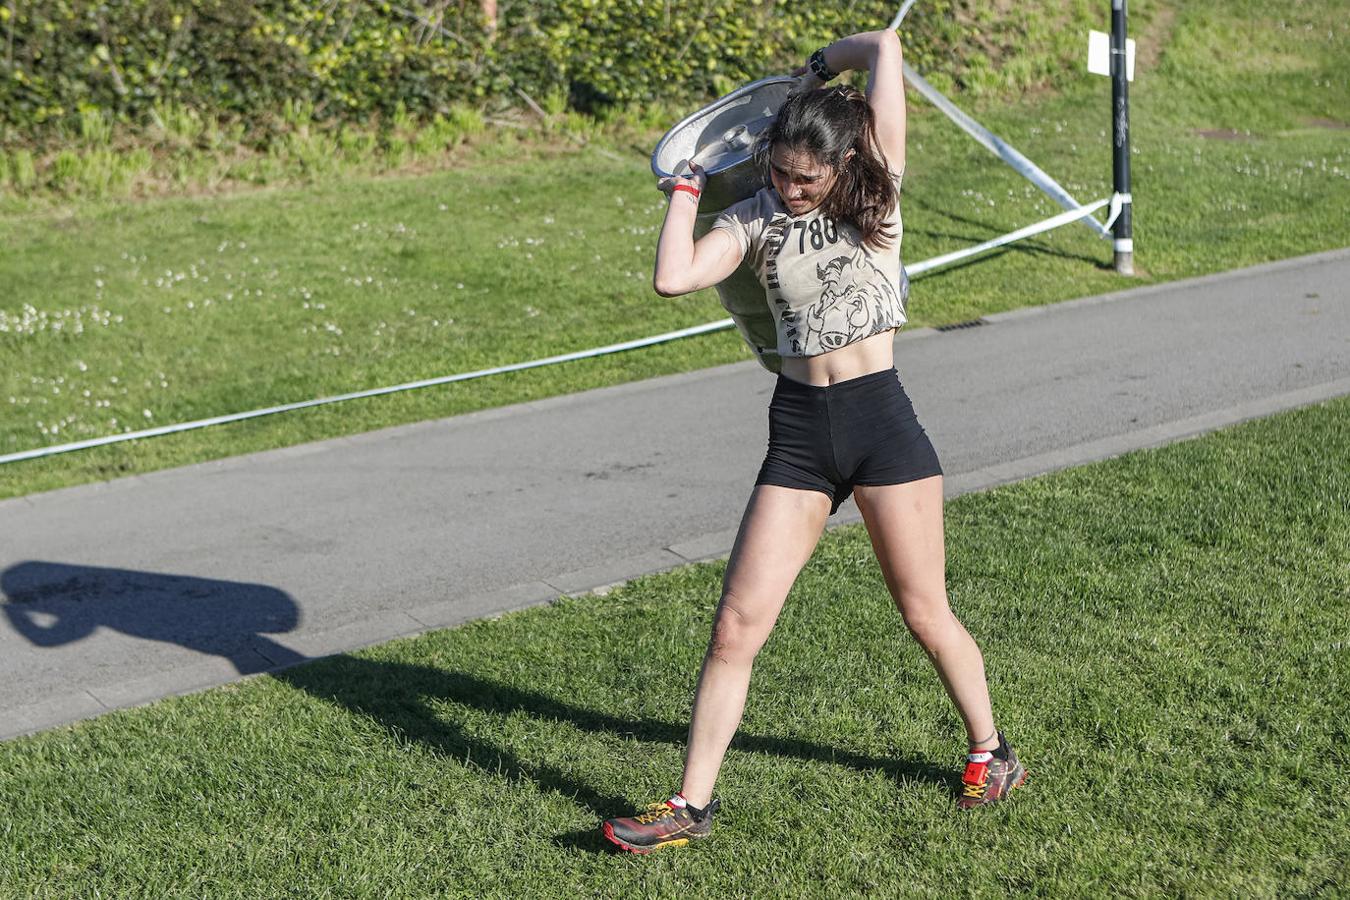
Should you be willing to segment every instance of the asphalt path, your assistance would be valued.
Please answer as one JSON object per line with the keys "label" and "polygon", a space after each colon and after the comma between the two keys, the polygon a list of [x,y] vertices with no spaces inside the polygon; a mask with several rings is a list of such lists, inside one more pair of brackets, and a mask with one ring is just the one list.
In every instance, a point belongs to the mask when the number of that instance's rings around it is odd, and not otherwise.
{"label": "asphalt path", "polygon": [[[542,602],[728,552],[766,442],[766,408],[774,379],[750,362],[0,502],[0,739],[383,641]],[[903,331],[897,339],[897,367],[943,460],[949,496],[1178,439],[1258,416],[1350,393],[1350,249],[1212,276],[987,317],[972,328]],[[857,521],[851,503],[832,522]]]}

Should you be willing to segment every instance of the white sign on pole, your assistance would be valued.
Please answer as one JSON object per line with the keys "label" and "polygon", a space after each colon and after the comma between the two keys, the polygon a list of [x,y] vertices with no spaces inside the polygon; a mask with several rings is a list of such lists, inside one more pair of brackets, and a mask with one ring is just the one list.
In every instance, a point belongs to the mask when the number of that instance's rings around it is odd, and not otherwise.
{"label": "white sign on pole", "polygon": [[[1089,73],[1110,76],[1110,34],[1093,30],[1089,32],[1089,44],[1088,69]],[[1135,40],[1126,38],[1126,75],[1128,81],[1133,81],[1135,56]]]}

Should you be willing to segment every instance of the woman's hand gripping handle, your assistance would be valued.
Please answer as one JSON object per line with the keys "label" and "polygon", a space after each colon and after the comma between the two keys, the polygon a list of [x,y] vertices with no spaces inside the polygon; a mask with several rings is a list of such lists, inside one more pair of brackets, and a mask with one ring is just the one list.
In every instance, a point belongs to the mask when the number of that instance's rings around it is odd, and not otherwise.
{"label": "woman's hand gripping handle", "polygon": [[675,296],[713,285],[730,275],[740,260],[740,251],[734,240],[718,230],[714,230],[695,243],[693,233],[701,195],[707,183],[707,173],[696,161],[686,160],[676,166],[675,174],[660,179],[657,185],[670,199],[657,247],[653,285],[657,293],[663,296]]}

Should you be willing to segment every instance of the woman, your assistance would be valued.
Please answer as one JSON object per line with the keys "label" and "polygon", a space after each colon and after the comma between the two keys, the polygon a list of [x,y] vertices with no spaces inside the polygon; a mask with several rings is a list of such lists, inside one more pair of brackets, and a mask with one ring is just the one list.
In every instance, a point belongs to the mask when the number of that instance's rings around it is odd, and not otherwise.
{"label": "woman", "polygon": [[[638,815],[607,820],[603,834],[623,849],[643,853],[708,835],[718,804],[711,794],[718,771],[742,715],[753,659],[768,637],[795,578],[813,551],[828,517],[853,492],[890,591],[908,626],[932,661],[968,732],[969,750],[959,806],[968,808],[996,801],[1025,780],[1026,772],[994,724],[980,650],[949,609],[945,586],[942,469],[898,379],[893,360],[893,330],[904,322],[907,284],[899,258],[900,222],[898,195],[905,159],[905,113],[900,40],[890,30],[848,36],[814,53],[800,83],[755,147],[755,158],[766,167],[771,186],[720,214],[709,233],[695,243],[692,236],[704,171],[662,180],[670,201],[657,249],[654,284],[661,296],[675,296],[717,284],[747,259],[759,276],[777,329],[781,371],[770,409],[770,445],[733,549],[695,697],[681,792]],[[870,75],[865,95],[849,87],[824,88],[840,71],[863,69]]]}

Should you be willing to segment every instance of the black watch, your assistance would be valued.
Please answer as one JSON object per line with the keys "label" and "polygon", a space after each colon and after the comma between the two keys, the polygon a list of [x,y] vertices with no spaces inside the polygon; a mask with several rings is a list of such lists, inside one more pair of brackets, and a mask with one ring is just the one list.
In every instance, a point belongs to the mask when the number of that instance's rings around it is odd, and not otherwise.
{"label": "black watch", "polygon": [[838,77],[839,73],[830,69],[826,63],[824,57],[824,48],[822,47],[813,52],[809,59],[808,65],[811,72],[823,82],[828,82]]}

